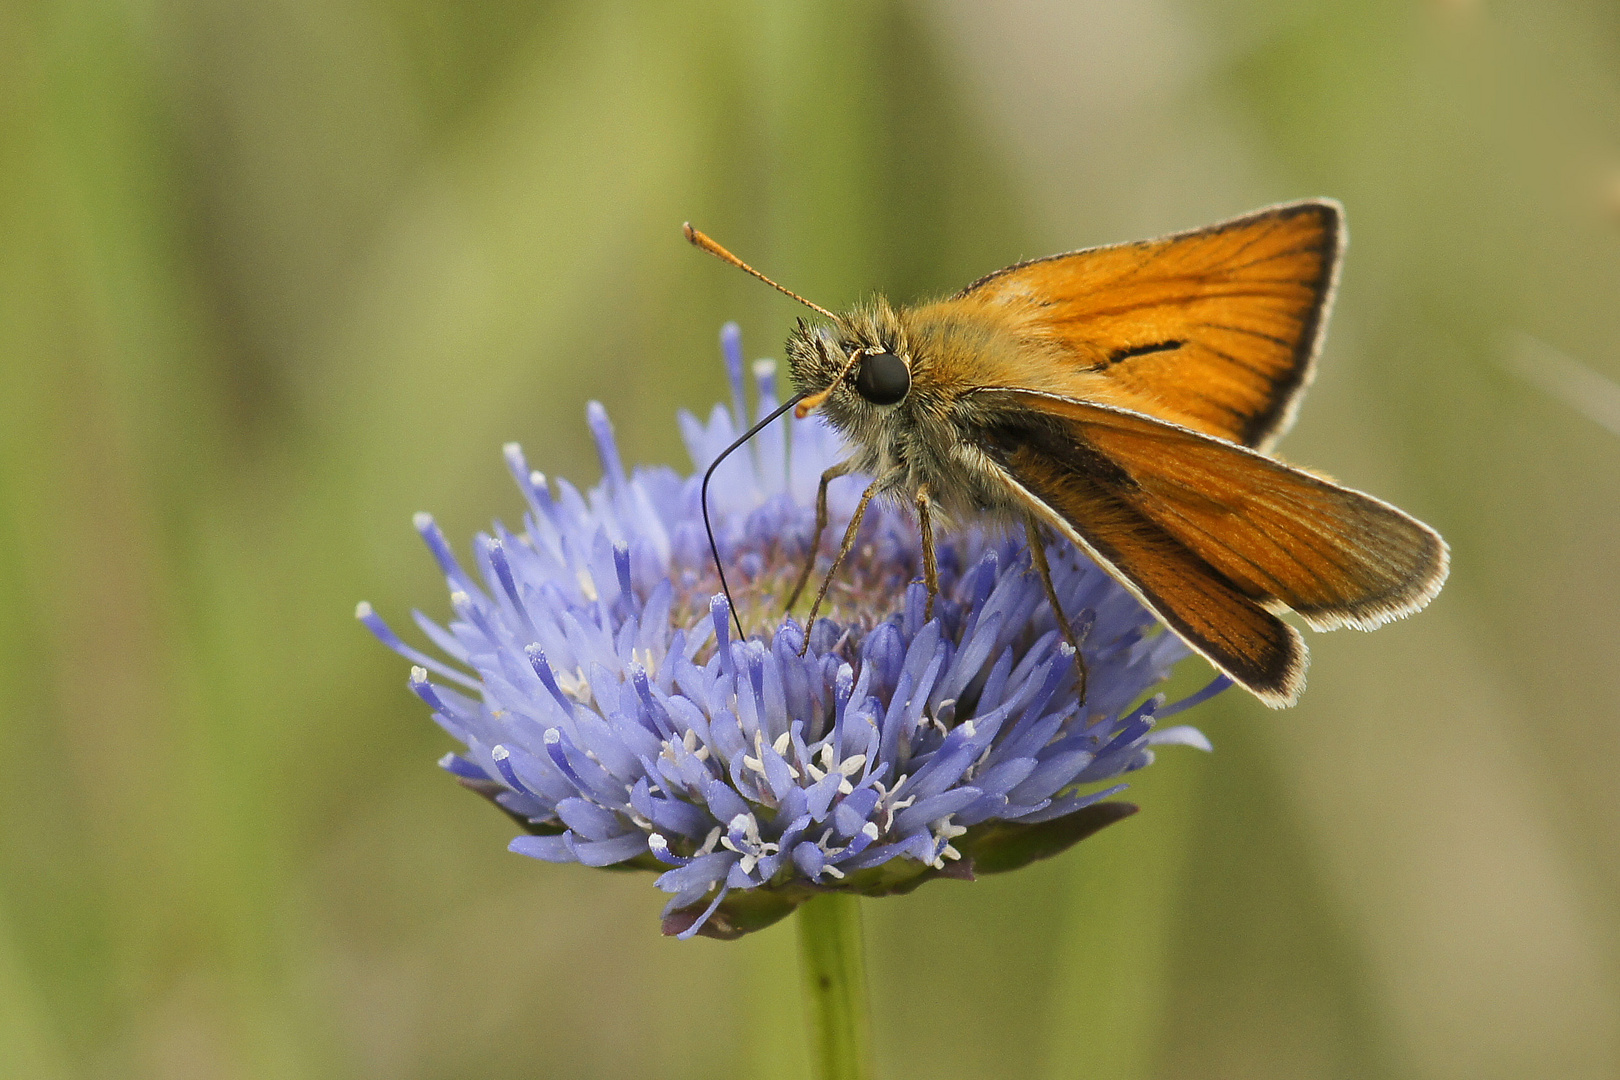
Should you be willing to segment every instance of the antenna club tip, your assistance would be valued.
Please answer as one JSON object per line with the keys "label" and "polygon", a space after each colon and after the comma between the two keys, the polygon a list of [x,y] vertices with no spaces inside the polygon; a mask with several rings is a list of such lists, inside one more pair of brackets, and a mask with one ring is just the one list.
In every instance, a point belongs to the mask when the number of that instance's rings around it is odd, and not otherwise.
{"label": "antenna club tip", "polygon": [[830,388],[819,392],[803,396],[795,406],[793,411],[796,419],[803,420],[813,411],[821,405],[830,395]]}
{"label": "antenna club tip", "polygon": [[692,225],[689,221],[683,222],[682,229],[683,235],[689,243],[697,244],[698,231]]}

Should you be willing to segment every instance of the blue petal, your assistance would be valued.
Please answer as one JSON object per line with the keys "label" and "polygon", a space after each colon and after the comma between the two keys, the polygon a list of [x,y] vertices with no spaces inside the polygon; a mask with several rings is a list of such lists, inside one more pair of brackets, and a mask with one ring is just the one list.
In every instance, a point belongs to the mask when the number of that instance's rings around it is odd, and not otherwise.
{"label": "blue petal", "polygon": [[732,864],[741,857],[730,851],[718,851],[694,859],[687,865],[664,873],[656,879],[655,885],[663,891],[677,893],[699,887],[705,892],[716,883],[725,879]]}
{"label": "blue petal", "polygon": [[636,830],[617,837],[598,841],[582,841],[575,839],[571,833],[563,834],[579,862],[588,866],[603,866],[612,865],[648,852],[647,834]]}
{"label": "blue petal", "polygon": [[579,861],[563,836],[541,836],[525,835],[513,839],[509,845],[509,851],[545,861],[560,863]]}
{"label": "blue petal", "polygon": [[951,815],[977,801],[983,793],[979,788],[969,786],[957,788],[920,800],[897,815],[892,830],[901,836]]}
{"label": "blue petal", "polygon": [[730,787],[718,781],[710,781],[705,791],[705,798],[710,812],[718,821],[728,823],[737,816],[752,813],[749,805]]}
{"label": "blue petal", "polygon": [[589,841],[600,841],[610,839],[622,833],[626,827],[618,815],[595,804],[579,798],[569,798],[556,803],[557,816],[581,837]]}

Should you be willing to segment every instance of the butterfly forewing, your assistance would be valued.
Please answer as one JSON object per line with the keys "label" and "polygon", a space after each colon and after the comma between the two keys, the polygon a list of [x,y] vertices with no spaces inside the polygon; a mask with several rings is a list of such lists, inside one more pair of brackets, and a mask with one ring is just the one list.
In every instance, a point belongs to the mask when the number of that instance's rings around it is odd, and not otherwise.
{"label": "butterfly forewing", "polygon": [[1368,629],[1419,609],[1438,591],[1448,569],[1445,545],[1433,530],[1383,502],[1225,441],[1113,407],[1012,390],[984,392],[984,403],[1009,419],[987,437],[1012,479],[1039,503],[1043,517],[1055,512],[1078,538],[1139,592],[1183,638],[1250,689],[1291,702],[1303,664],[1303,645],[1271,612],[1291,608],[1316,630],[1348,625]]}
{"label": "butterfly forewing", "polygon": [[1444,579],[1447,559],[1444,543],[1432,529],[1382,501],[1273,460],[1133,413],[1065,402],[1049,402],[1129,479],[1128,501],[1243,590],[1294,610],[1315,630],[1347,625],[1368,629],[1418,610],[1431,599]]}
{"label": "butterfly forewing", "polygon": [[1072,396],[1098,397],[1096,375],[1105,377],[1107,400],[1214,436],[1256,447],[1269,447],[1291,422],[1297,397],[1309,380],[1342,252],[1342,214],[1337,202],[1314,200],[1275,207],[1206,228],[1158,239],[1056,255],[1009,267],[972,284],[955,299],[985,305],[1013,317],[1028,336],[1056,344],[1059,365],[1069,365],[1076,380]]}

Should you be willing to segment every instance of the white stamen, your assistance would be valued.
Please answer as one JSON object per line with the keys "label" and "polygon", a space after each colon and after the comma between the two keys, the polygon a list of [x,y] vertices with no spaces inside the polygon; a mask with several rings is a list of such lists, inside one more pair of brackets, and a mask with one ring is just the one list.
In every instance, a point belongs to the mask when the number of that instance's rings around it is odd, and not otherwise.
{"label": "white stamen", "polygon": [[598,593],[592,576],[588,568],[582,566],[577,571],[576,578],[582,594],[587,602],[596,602],[598,598]]}
{"label": "white stamen", "polygon": [[592,692],[590,684],[583,669],[577,667],[575,672],[571,674],[559,670],[553,673],[558,685],[565,695],[582,704],[590,705]]}

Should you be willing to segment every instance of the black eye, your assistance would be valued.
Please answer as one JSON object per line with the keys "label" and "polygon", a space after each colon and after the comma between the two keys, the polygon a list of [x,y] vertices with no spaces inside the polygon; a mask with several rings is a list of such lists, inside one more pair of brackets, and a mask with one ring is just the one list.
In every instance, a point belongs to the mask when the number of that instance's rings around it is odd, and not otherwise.
{"label": "black eye", "polygon": [[904,362],[897,356],[887,351],[863,354],[857,366],[855,386],[858,393],[869,402],[878,405],[892,405],[902,400],[908,393],[911,382],[909,370]]}

